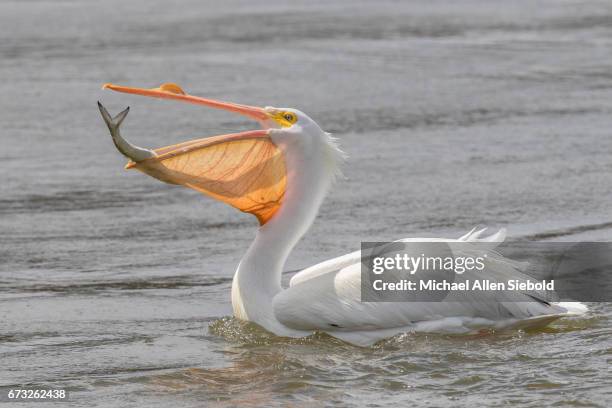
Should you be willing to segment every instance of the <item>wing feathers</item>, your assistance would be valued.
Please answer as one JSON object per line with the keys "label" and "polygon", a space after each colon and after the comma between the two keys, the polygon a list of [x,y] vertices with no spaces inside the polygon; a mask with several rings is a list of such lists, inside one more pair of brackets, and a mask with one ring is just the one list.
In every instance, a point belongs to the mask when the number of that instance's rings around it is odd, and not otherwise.
{"label": "wing feathers", "polygon": [[[501,296],[493,295],[488,298],[476,296],[471,292],[462,293],[443,302],[361,302],[361,275],[360,250],[353,253],[324,262],[307,269],[294,276],[290,287],[275,296],[273,303],[275,315],[280,322],[291,328],[303,330],[322,330],[330,332],[347,331],[371,331],[423,326],[427,321],[460,321],[463,328],[470,324],[497,324],[501,322],[514,323],[518,321],[546,316],[562,316],[567,309],[551,303],[533,301],[532,297],[547,300],[539,293],[505,293]],[[493,251],[495,245],[486,245],[488,257],[487,274],[492,279],[525,278],[520,270],[522,265],[505,259]],[[505,229],[485,238],[479,238],[483,231],[472,232],[462,237],[461,241],[498,243],[504,240]],[[439,240],[418,238],[409,241],[422,242]],[[440,240],[446,242],[457,242],[457,240]]]}

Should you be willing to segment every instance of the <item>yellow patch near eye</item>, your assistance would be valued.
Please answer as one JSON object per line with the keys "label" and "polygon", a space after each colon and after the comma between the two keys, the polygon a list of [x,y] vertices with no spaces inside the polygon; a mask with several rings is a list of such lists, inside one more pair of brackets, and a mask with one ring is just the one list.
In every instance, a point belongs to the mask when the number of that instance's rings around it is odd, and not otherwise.
{"label": "yellow patch near eye", "polygon": [[296,114],[292,112],[290,112],[284,111],[286,112],[280,111],[282,112],[278,112],[273,115],[273,119],[282,127],[290,127],[297,122],[298,118]]}

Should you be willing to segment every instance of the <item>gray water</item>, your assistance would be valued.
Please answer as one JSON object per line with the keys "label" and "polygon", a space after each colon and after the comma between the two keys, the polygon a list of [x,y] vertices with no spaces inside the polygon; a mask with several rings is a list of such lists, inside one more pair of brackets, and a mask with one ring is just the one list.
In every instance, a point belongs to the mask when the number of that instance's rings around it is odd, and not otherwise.
{"label": "gray water", "polygon": [[511,237],[554,240],[611,240],[612,232],[612,4],[608,1],[446,1],[382,2],[182,1],[4,1],[0,3],[0,285],[0,386],[68,387],[73,406],[153,407],[238,406],[476,406],[608,406],[612,398],[610,322],[612,306],[593,303],[587,317],[562,320],[543,330],[469,336],[403,335],[369,348],[352,347],[320,334],[301,340],[279,339],[231,319],[230,278],[256,230],[257,220],[189,190],[170,186],[123,167],[125,160],[116,152],[95,105],[100,99],[114,114],[129,104],[132,108],[122,134],[141,146],[158,147],[198,137],[242,130],[254,126],[226,113],[183,104],[100,91],[104,82],[150,87],[176,81],[189,93],[247,104],[298,107],[339,138],[350,158],[344,167],[345,176],[331,192],[312,228],[293,253],[286,268],[289,272],[359,248],[360,241],[387,240],[408,236],[458,236],[475,226],[508,227]]}

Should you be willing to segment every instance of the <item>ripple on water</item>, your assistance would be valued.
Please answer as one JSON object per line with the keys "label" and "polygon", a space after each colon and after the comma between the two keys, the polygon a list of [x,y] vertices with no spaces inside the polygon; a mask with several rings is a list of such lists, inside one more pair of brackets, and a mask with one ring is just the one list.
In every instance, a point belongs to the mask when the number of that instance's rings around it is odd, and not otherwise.
{"label": "ripple on water", "polygon": [[[187,393],[195,399],[200,398],[228,405],[243,403],[254,406],[271,403],[283,395],[301,406],[322,398],[341,401],[358,400],[360,395],[383,389],[396,396],[398,403],[408,401],[410,395],[416,396],[434,391],[441,398],[438,402],[464,398],[470,394],[486,396],[493,393],[499,401],[529,401],[516,395],[516,385],[526,391],[546,394],[550,391],[566,389],[570,384],[550,371],[560,371],[568,368],[564,357],[543,359],[529,352],[530,348],[541,347],[541,342],[552,341],[547,337],[558,332],[547,329],[538,331],[490,333],[484,336],[402,334],[367,348],[353,346],[320,332],[300,339],[279,338],[268,333],[256,325],[227,317],[212,322],[208,328],[218,349],[229,364],[223,367],[208,368],[200,367],[171,370],[145,377],[152,390]],[[566,334],[581,336],[589,326],[598,324],[597,319],[588,318],[581,322],[565,323],[555,328]],[[528,377],[522,378],[524,370],[533,370]],[[575,399],[570,405],[580,404],[582,399]],[[347,389],[352,390],[349,396],[345,395]],[[581,384],[571,384],[579,388]]]}

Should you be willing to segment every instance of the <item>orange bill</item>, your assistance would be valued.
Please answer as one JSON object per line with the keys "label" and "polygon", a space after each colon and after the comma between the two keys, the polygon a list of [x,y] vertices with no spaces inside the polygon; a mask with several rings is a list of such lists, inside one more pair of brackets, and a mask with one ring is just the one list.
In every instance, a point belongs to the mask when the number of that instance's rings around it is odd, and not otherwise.
{"label": "orange bill", "polygon": [[255,130],[240,133],[216,136],[186,142],[153,150],[158,155],[139,162],[130,161],[125,168],[135,168],[153,177],[172,184],[184,185],[228,204],[244,212],[254,214],[262,226],[279,210],[286,188],[286,170],[283,154],[272,141],[268,135],[268,130]]}
{"label": "orange bill", "polygon": [[[263,226],[279,209],[286,190],[286,171],[284,158],[282,153],[269,137],[269,131],[262,129],[189,141],[153,150],[148,158],[130,161],[125,168],[134,168],[165,182],[186,186],[233,206],[241,211],[254,214]],[[182,101],[237,113],[258,121],[265,127],[273,120],[279,120],[262,108],[214,100],[186,94],[179,86],[173,83],[166,83],[156,88],[149,89],[106,84],[102,88],[125,93]],[[113,138],[120,138],[118,127],[122,118],[116,126],[117,130]],[[115,118],[104,119],[112,121],[108,128],[115,126],[112,122]]]}
{"label": "orange bill", "polygon": [[184,92],[179,85],[172,83],[165,83],[156,88],[145,88],[129,87],[107,83],[103,85],[103,89],[108,89],[119,92],[146,96],[167,99],[176,100],[209,107],[233,112],[244,115],[252,119],[263,122],[270,118],[263,108],[227,102],[225,102],[189,95]]}

